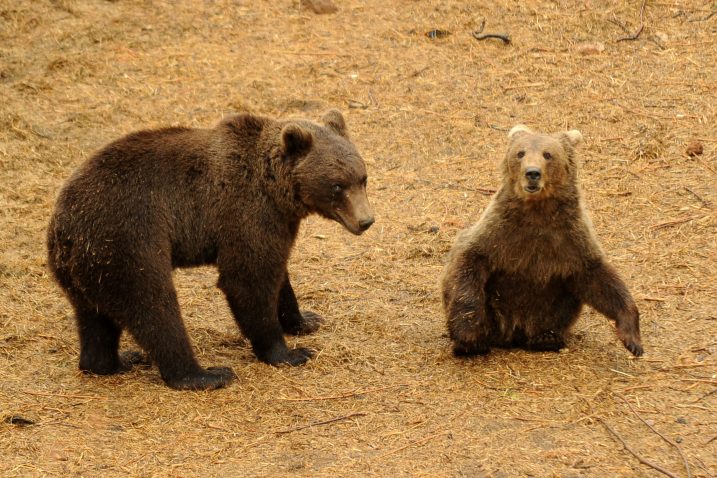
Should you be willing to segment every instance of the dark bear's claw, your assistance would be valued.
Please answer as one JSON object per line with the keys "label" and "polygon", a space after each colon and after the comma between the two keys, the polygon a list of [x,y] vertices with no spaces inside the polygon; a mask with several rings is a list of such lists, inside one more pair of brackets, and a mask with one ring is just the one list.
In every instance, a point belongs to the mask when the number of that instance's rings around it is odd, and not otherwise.
{"label": "dark bear's claw", "polygon": [[127,372],[132,370],[136,366],[151,366],[151,361],[148,356],[144,353],[137,351],[126,351],[119,354],[120,358],[120,365],[119,372]]}
{"label": "dark bear's claw", "polygon": [[230,383],[237,376],[230,367],[211,367],[178,379],[166,380],[167,385],[178,390],[210,390],[224,387]]}
{"label": "dark bear's claw", "polygon": [[625,346],[634,356],[639,357],[643,355],[644,351],[644,350],[641,344],[634,342],[625,342],[624,344]]}
{"label": "dark bear's claw", "polygon": [[533,338],[528,342],[527,347],[530,349],[538,351],[559,351],[560,349],[565,347],[565,342],[562,336],[558,333],[552,330],[544,332]]}
{"label": "dark bear's claw", "polygon": [[287,365],[294,366],[302,365],[315,355],[315,351],[308,348],[297,348],[292,350],[285,347],[277,347],[277,348],[264,355],[263,355],[258,358],[266,363],[275,366]]}
{"label": "dark bear's claw", "polygon": [[309,311],[300,311],[301,318],[296,321],[296,325],[284,330],[285,333],[297,336],[311,334],[318,331],[324,319],[319,314]]}
{"label": "dark bear's claw", "polygon": [[490,352],[490,348],[486,345],[482,343],[471,343],[459,341],[455,341],[453,347],[453,354],[458,357],[468,357],[478,355],[486,355]]}
{"label": "dark bear's claw", "polygon": [[320,315],[311,311],[305,311],[301,311],[301,313],[303,318],[302,325],[299,335],[305,335],[313,333],[319,330],[323,321],[323,317]]}

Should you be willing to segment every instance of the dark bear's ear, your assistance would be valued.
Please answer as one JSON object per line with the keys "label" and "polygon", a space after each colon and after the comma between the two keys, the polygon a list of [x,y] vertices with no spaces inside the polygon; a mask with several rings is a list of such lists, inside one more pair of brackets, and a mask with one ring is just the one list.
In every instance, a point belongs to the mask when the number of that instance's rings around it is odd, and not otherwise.
{"label": "dark bear's ear", "polygon": [[343,116],[341,112],[335,109],[331,109],[322,116],[321,120],[325,125],[333,130],[340,135],[346,137],[347,135],[347,130],[345,121]]}
{"label": "dark bear's ear", "polygon": [[290,123],[283,127],[281,133],[283,150],[285,155],[290,156],[300,156],[305,154],[311,149],[313,142],[313,136],[311,132],[297,124],[293,123]]}

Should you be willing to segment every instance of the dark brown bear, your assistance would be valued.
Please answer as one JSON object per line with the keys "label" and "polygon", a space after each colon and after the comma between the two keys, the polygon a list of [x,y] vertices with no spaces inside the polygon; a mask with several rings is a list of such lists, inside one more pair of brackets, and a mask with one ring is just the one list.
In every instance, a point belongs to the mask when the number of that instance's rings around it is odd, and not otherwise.
{"label": "dark brown bear", "polygon": [[502,165],[503,183],[477,224],[460,233],[450,253],[442,279],[443,304],[448,318],[448,327],[455,355],[487,354],[491,346],[555,351],[565,346],[566,335],[577,319],[585,303],[616,322],[617,335],[634,356],[642,355],[638,309],[626,286],[613,268],[606,261],[581,201],[574,148],[583,140],[578,130],[548,135],[534,133],[521,124],[511,130],[508,150]]}
{"label": "dark brown bear", "polygon": [[323,125],[303,120],[278,121],[245,113],[227,118],[212,129],[170,128],[133,133],[105,147],[79,168],[61,190],[48,231],[49,266],[74,307],[80,339],[80,369],[97,374],[114,374],[131,366],[117,354],[120,334],[126,328],[158,367],[166,384],[176,389],[209,389],[224,386],[235,376],[229,367],[203,369],[196,361],[182,321],[172,278],[173,268],[217,264],[219,272],[218,286],[225,294],[237,324],[249,340],[258,359],[270,364],[302,365],[312,354],[307,348],[288,349],[283,334],[311,333],[319,328],[320,316],[300,311],[287,272],[287,262],[302,219],[313,212],[336,221],[358,236],[375,222],[366,195],[366,164],[349,139],[342,114],[333,109],[322,118]]}

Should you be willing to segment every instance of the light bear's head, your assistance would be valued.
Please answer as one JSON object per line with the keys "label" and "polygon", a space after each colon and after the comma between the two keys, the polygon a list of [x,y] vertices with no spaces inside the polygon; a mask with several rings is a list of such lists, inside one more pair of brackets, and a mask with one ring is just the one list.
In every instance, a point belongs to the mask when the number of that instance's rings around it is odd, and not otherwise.
{"label": "light bear's head", "polygon": [[502,165],[503,179],[517,196],[526,200],[538,200],[556,196],[566,191],[572,191],[576,187],[577,175],[577,164],[575,158],[575,147],[581,143],[583,139],[582,134],[577,130],[548,134],[534,132],[524,125],[517,125],[511,129],[508,134],[509,142],[508,149]]}

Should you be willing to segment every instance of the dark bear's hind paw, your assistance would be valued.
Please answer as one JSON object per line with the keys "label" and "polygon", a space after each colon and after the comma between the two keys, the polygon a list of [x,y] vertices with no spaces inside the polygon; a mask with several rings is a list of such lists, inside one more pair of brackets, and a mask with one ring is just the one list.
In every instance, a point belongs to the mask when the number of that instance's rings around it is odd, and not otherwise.
{"label": "dark bear's hind paw", "polygon": [[236,375],[230,367],[210,367],[205,370],[201,370],[178,379],[166,380],[167,385],[178,390],[211,390],[225,387],[235,379]]}
{"label": "dark bear's hind paw", "polygon": [[309,311],[300,311],[301,318],[295,321],[295,323],[290,326],[285,328],[284,333],[297,336],[311,334],[318,331],[324,319],[319,314]]}
{"label": "dark bear's hind paw", "polygon": [[566,345],[562,335],[554,331],[550,330],[542,333],[537,336],[532,338],[527,344],[527,348],[538,351],[558,351]]}

